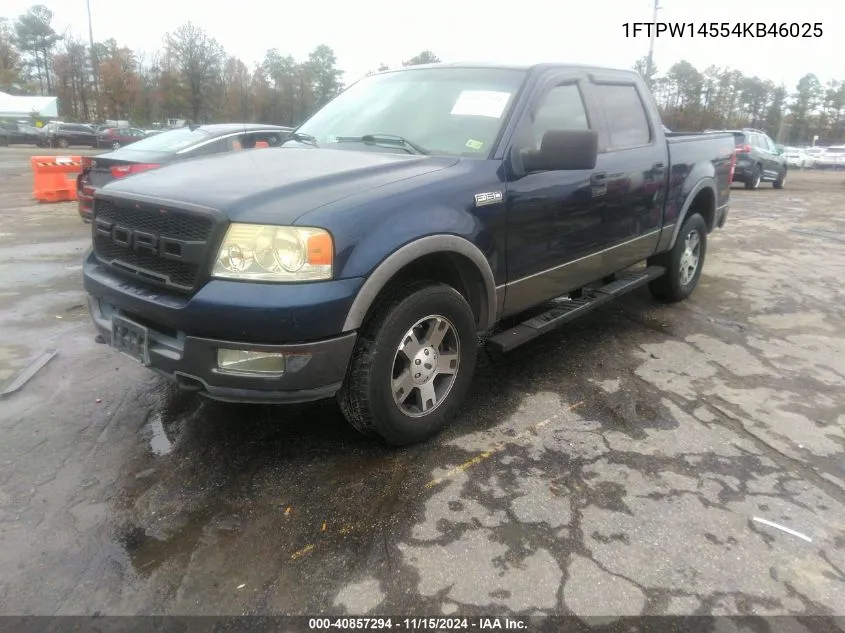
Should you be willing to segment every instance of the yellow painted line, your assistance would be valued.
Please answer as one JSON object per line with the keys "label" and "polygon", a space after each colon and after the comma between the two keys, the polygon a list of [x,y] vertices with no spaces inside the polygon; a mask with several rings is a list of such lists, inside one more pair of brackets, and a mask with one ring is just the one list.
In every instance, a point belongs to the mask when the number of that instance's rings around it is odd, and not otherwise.
{"label": "yellow painted line", "polygon": [[[560,418],[566,413],[571,412],[584,405],[586,401],[579,401],[566,408],[563,412],[552,416],[530,426],[513,436],[497,442],[491,447],[446,472],[443,476],[430,481],[420,489],[421,493],[461,473],[486,460],[516,441],[534,433],[539,429]],[[296,560],[312,552],[316,547],[317,543],[310,543],[292,554],[291,559]],[[356,525],[346,524],[336,532],[341,535],[348,534],[356,529]],[[322,522],[320,533],[327,535],[327,522]],[[290,508],[289,506],[284,514],[289,514]]]}
{"label": "yellow painted line", "polygon": [[[459,465],[449,470],[443,476],[430,481],[423,487],[429,489],[461,473],[478,464],[499,452],[515,441],[523,438],[533,433],[540,428],[545,426],[554,420],[561,417],[562,414],[557,414],[530,426],[517,434],[505,440],[499,441],[490,448],[480,453]],[[570,412],[583,405],[585,401],[579,401],[566,409],[565,413]]]}

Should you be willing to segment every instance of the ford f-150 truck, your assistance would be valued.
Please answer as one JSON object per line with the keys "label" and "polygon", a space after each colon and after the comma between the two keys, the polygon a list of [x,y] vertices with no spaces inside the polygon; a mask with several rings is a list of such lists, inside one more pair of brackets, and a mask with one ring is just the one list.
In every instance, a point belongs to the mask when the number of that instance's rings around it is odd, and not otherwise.
{"label": "ford f-150 truck", "polygon": [[111,346],[188,388],[220,401],[286,403],[337,397],[344,415],[357,430],[397,446],[423,440],[440,431],[455,414],[471,383],[480,343],[502,353],[645,283],[660,300],[679,301],[693,293],[702,272],[709,234],[726,221],[735,150],[733,136],[665,134],[653,99],[639,76],[630,71],[548,64],[520,67],[443,63],[381,73],[356,82],[299,127],[281,147],[202,158],[116,181],[96,191],[92,225],[93,248],[83,264],[93,323]]}

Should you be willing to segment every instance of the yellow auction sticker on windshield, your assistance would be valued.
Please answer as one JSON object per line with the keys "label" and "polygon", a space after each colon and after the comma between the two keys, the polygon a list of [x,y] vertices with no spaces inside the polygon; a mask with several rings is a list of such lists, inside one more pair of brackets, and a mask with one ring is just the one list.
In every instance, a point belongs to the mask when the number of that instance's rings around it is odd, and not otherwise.
{"label": "yellow auction sticker on windshield", "polygon": [[484,144],[483,142],[472,139],[470,139],[466,142],[465,146],[470,149],[478,151],[481,150]]}

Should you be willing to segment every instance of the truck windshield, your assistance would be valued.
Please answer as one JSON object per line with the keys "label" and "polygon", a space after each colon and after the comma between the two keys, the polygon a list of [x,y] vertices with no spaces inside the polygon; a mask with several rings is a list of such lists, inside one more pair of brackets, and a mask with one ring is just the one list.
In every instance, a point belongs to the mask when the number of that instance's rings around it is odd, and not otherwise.
{"label": "truck windshield", "polygon": [[348,142],[350,138],[376,137],[360,143],[390,151],[404,151],[401,143],[380,141],[387,136],[401,137],[428,153],[486,158],[499,132],[505,117],[526,75],[525,71],[506,69],[476,68],[439,68],[435,67],[398,71],[367,77],[352,85],[298,128],[298,134],[312,137],[319,147],[353,149],[360,148],[361,144]]}

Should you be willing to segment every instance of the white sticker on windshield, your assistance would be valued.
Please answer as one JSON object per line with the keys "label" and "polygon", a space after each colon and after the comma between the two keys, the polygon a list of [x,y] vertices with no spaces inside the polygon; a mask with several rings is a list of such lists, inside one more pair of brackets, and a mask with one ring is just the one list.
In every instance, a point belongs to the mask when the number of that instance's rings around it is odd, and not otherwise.
{"label": "white sticker on windshield", "polygon": [[481,116],[495,118],[500,118],[512,94],[507,92],[485,91],[463,91],[459,96],[451,111],[451,115],[458,115]]}

